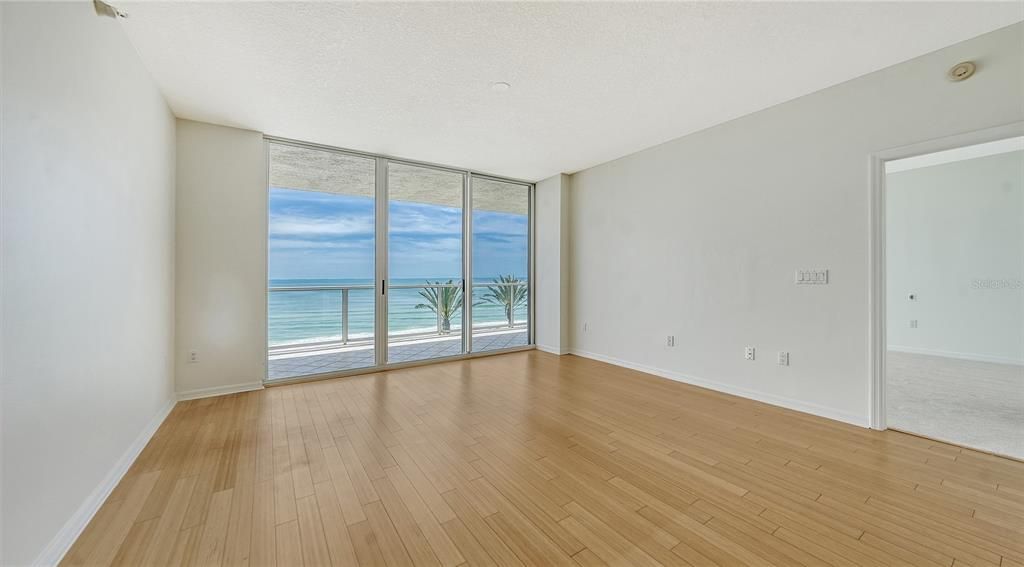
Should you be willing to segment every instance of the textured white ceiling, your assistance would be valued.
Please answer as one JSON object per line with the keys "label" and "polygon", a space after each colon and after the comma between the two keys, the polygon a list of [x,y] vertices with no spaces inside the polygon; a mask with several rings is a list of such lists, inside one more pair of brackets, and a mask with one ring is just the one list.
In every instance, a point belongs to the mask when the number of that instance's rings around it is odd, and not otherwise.
{"label": "textured white ceiling", "polygon": [[[1024,19],[1024,3],[873,3],[770,3],[354,3],[145,2],[123,4],[131,16],[123,24],[178,117],[259,130],[267,134],[452,165],[531,180],[582,169],[774,105]],[[496,81],[510,82],[511,90],[495,93],[489,86]]]}

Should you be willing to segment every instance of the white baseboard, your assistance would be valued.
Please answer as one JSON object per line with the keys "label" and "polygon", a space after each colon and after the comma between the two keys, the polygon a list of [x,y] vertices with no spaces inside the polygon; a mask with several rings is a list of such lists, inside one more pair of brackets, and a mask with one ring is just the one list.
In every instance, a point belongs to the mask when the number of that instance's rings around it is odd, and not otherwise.
{"label": "white baseboard", "polygon": [[889,345],[886,350],[897,352],[912,354],[917,354],[949,358],[972,361],[984,362],[1020,366],[1024,366],[1024,360],[1011,358],[991,356],[980,354],[955,352],[898,345]]}
{"label": "white baseboard", "polygon": [[643,372],[676,381],[777,406],[866,428],[870,426],[868,416],[856,414],[790,398],[734,386],[720,382],[684,375],[679,373],[577,349],[570,349],[571,354]]}
{"label": "white baseboard", "polygon": [[118,460],[103,480],[68,520],[32,564],[38,566],[50,566],[58,564],[129,469],[176,404],[172,398],[157,414]]}
{"label": "white baseboard", "polygon": [[563,348],[557,348],[540,344],[536,344],[535,347],[538,350],[549,353],[557,355],[563,355],[570,354],[569,349]]}
{"label": "white baseboard", "polygon": [[263,382],[250,382],[248,383],[243,383],[212,387],[196,389],[178,392],[178,400],[183,401],[243,392],[259,390],[264,388]]}

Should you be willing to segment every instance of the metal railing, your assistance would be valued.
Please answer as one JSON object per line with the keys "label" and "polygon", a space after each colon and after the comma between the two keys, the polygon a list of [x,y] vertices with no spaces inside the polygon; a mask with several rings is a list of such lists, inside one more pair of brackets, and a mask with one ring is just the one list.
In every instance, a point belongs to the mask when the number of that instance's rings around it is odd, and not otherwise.
{"label": "metal railing", "polygon": [[[346,345],[350,343],[349,330],[350,332],[349,314],[350,292],[356,290],[375,290],[375,284],[344,284],[342,285],[288,286],[268,287],[268,294],[294,292],[314,292],[339,291],[341,296],[341,308],[340,312],[341,326],[341,344]],[[391,284],[387,286],[388,290],[413,289],[434,289],[438,290],[448,288],[463,289],[463,283],[426,283],[422,284]],[[528,282],[519,280],[512,282],[475,282],[471,284],[471,288],[490,288],[507,286],[526,287]],[[436,335],[446,335],[444,321],[440,310],[435,310],[437,322]],[[472,330],[487,329],[495,326],[479,326],[472,325]],[[389,334],[389,339],[393,337]],[[281,347],[287,345],[277,345]],[[513,318],[513,327],[515,322]]]}

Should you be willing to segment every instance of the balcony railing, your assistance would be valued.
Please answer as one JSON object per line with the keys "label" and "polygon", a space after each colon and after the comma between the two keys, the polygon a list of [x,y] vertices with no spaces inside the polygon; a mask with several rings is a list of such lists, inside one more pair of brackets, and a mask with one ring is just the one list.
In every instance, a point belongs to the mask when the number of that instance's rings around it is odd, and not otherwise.
{"label": "balcony railing", "polygon": [[[338,285],[288,286],[268,287],[269,294],[287,293],[334,292],[340,294],[340,310],[339,314],[341,329],[340,341],[342,345],[371,343],[373,338],[358,337],[350,338],[350,296],[352,292],[366,290],[375,293],[376,286],[372,284],[344,284]],[[463,289],[462,283],[425,283],[421,284],[388,284],[388,290],[434,290],[439,293],[443,289]],[[515,289],[524,288],[529,284],[523,280],[512,282],[475,282],[471,284],[472,289],[507,287]],[[525,328],[527,321],[516,321],[513,313],[513,325],[489,323],[490,324],[472,324],[472,331],[491,330],[506,328]],[[314,342],[298,341],[276,345],[272,348],[287,348],[301,345],[310,347],[327,344],[338,344],[336,340]],[[436,331],[428,336],[447,336],[443,318],[440,312],[436,312]],[[421,338],[425,334],[389,333],[388,337],[389,341],[406,339]],[[461,323],[461,317],[453,317],[450,324]],[[463,297],[463,301],[475,299]],[[519,308],[526,307],[524,302]]]}

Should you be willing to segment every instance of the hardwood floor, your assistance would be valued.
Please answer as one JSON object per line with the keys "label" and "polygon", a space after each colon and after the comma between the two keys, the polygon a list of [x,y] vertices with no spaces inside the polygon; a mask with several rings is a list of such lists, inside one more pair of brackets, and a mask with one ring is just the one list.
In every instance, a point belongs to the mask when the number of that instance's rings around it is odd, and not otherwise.
{"label": "hardwood floor", "polygon": [[871,431],[693,387],[585,359],[530,351],[180,403],[67,555],[64,565],[463,565],[991,565],[1006,567],[1024,565],[1024,464],[899,433]]}

